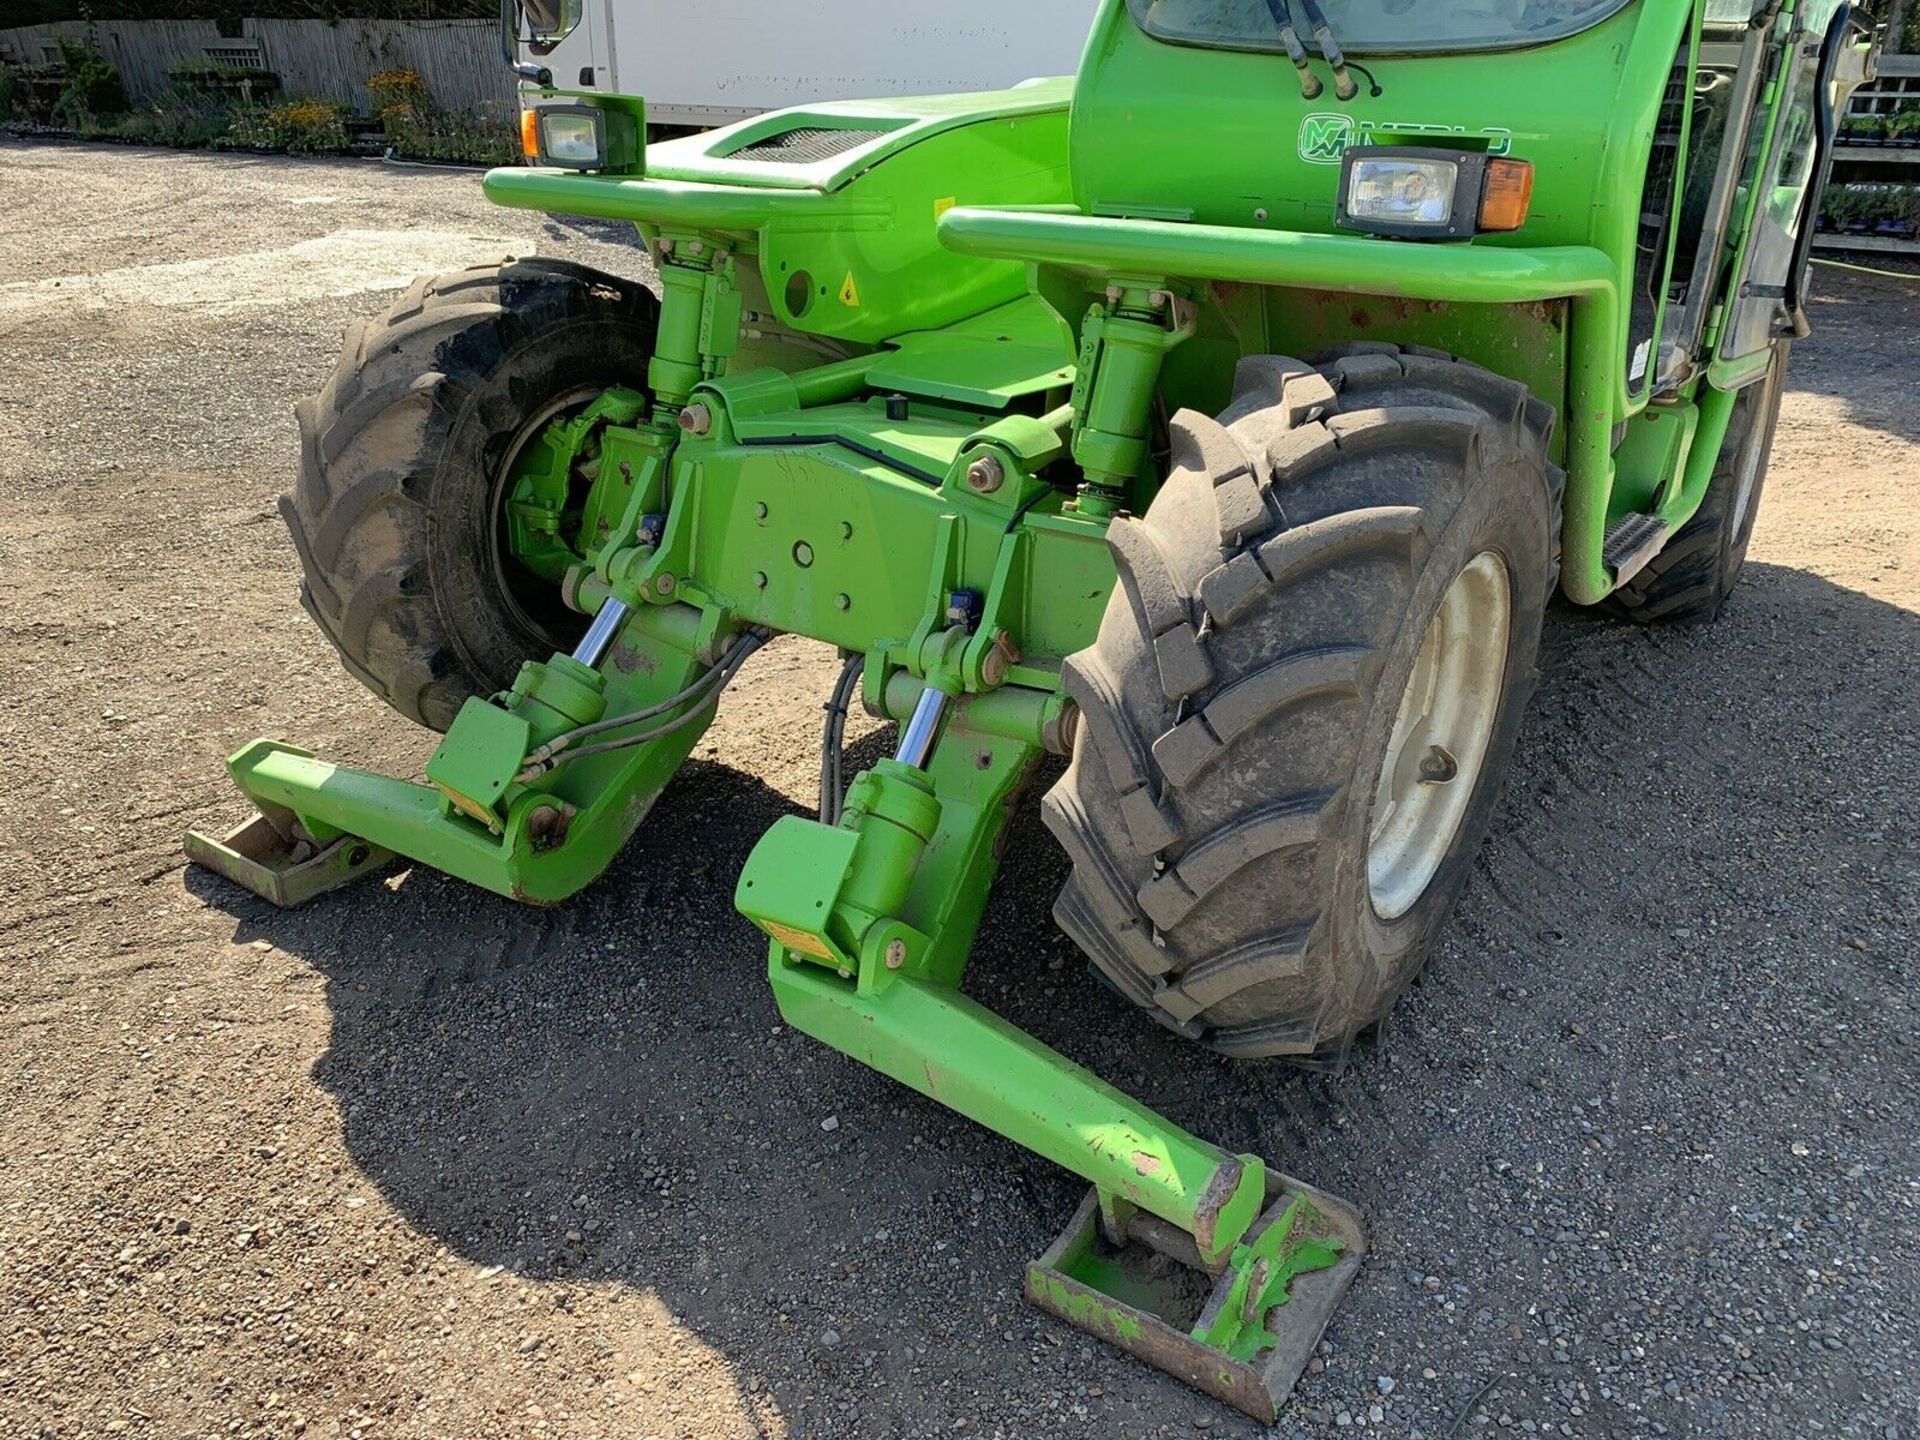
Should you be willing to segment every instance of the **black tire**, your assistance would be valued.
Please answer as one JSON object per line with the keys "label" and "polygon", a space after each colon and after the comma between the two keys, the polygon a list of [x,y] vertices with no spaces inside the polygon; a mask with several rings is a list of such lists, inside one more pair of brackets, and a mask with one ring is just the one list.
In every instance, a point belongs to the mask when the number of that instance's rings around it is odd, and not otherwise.
{"label": "black tire", "polygon": [[1742,572],[1764,487],[1789,361],[1789,342],[1777,342],[1767,375],[1738,394],[1714,473],[1700,507],[1653,559],[1606,603],[1617,615],[1642,623],[1704,623],[1716,619]]}
{"label": "black tire", "polygon": [[444,732],[466,699],[508,688],[522,662],[572,645],[586,622],[563,607],[556,587],[516,565],[503,547],[497,480],[510,450],[534,418],[619,384],[644,389],[659,307],[646,287],[561,260],[530,259],[417,281],[385,315],[349,327],[341,361],[320,394],[296,407],[302,445],[299,479],[280,505],[304,570],[302,604],[339,652],[346,669],[407,718]]}
{"label": "black tire", "polygon": [[[1557,579],[1561,476],[1545,458],[1553,413],[1516,384],[1434,351],[1357,344],[1317,367],[1274,356],[1242,361],[1232,406],[1215,421],[1186,410],[1173,419],[1173,471],[1143,519],[1116,519],[1108,535],[1121,577],[1094,645],[1068,660],[1065,683],[1085,719],[1070,767],[1046,799],[1046,819],[1074,863],[1054,915],[1110,981],[1163,1024],[1226,1055],[1341,1058],[1354,1037],[1384,1017],[1424,963],[1484,836],[1532,683],[1542,615]],[[1369,809],[1396,712],[1429,620],[1462,567],[1488,550],[1504,559],[1512,605],[1508,652],[1485,759],[1462,822],[1431,881],[1399,919],[1380,920],[1367,880]]]}

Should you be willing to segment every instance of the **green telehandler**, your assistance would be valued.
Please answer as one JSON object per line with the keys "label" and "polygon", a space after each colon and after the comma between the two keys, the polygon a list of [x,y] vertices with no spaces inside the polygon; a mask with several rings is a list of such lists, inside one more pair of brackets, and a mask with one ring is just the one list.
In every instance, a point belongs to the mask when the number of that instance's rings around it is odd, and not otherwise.
{"label": "green telehandler", "polygon": [[[1805,334],[1807,251],[1839,115],[1875,56],[1875,26],[1846,0],[1103,0],[1076,76],[997,93],[806,106],[651,145],[642,99],[561,85],[537,62],[579,18],[577,0],[509,0],[503,39],[527,87],[527,164],[484,178],[498,204],[635,224],[659,287],[540,258],[419,281],[385,315],[354,327],[334,376],[300,409],[301,467],[283,508],[305,576],[302,602],[351,672],[408,719],[445,733],[420,782],[378,776],[262,739],[229,762],[257,816],[227,836],[188,835],[191,858],[286,906],[403,859],[531,904],[560,904],[609,866],[711,721],[725,687],[773,635],[804,634],[846,660],[829,708],[818,818],[782,817],[746,861],[735,903],[768,936],[768,980],[789,1023],[1086,1178],[1091,1193],[1025,1282],[1031,1300],[1258,1417],[1274,1416],[1365,1253],[1359,1215],[1340,1199],[1191,1135],[964,997],[958,987],[1022,784],[1048,754],[1067,758],[1043,815],[1072,863],[1053,915],[1107,983],[1163,1026],[1227,1056],[1338,1062],[1421,971],[1487,828],[1531,685],[1544,612],[1554,594],[1646,622],[1712,618],[1738,577],[1758,503],[1792,338]],[[897,753],[845,782],[841,722],[854,698],[900,726]]]}

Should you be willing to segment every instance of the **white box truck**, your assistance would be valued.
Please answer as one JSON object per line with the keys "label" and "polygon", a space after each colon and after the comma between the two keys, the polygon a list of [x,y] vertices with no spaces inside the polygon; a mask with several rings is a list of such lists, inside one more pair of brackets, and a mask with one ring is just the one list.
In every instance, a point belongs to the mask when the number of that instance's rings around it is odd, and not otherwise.
{"label": "white box truck", "polygon": [[[705,128],[727,124],[767,110],[816,101],[1005,88],[1028,78],[1074,74],[1096,8],[1095,0],[827,0],[791,4],[776,0],[718,0],[676,5],[650,0],[508,0],[518,10],[519,60],[548,69],[557,88],[602,90],[644,96],[650,125]],[[543,29],[562,38],[529,44],[526,36]]]}

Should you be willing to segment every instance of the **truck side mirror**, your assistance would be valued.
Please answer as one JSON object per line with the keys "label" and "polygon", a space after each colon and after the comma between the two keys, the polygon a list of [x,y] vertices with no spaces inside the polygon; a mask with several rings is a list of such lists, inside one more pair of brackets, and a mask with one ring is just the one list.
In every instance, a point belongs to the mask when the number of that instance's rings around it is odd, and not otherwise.
{"label": "truck side mirror", "polygon": [[577,27],[583,18],[584,0],[519,0],[519,8],[524,17],[530,45],[536,54],[547,53]]}

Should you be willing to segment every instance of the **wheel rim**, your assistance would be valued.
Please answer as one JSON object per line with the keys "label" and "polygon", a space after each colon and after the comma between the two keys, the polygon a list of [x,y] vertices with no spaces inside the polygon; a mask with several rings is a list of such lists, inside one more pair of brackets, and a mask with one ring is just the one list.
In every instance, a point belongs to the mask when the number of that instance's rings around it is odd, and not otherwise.
{"label": "wheel rim", "polygon": [[555,625],[534,612],[543,609],[555,611],[559,604],[558,591],[547,581],[519,567],[509,546],[506,509],[512,486],[515,465],[527,445],[551,423],[584,406],[603,392],[598,387],[581,387],[566,392],[535,412],[514,432],[494,470],[490,488],[489,511],[492,527],[491,553],[496,591],[516,621],[528,631],[564,648],[572,643],[556,631]]}
{"label": "wheel rim", "polygon": [[1424,895],[1459,834],[1483,768],[1503,694],[1511,625],[1511,587],[1505,563],[1489,550],[1476,556],[1453,581],[1428,625],[1401,700],[1373,796],[1368,837],[1368,882],[1373,909],[1384,921],[1403,917]]}

